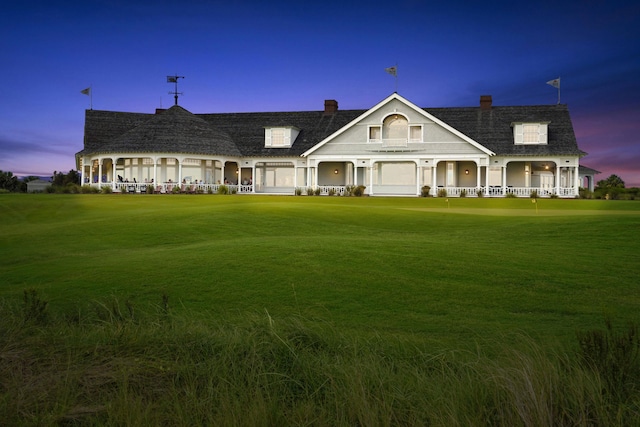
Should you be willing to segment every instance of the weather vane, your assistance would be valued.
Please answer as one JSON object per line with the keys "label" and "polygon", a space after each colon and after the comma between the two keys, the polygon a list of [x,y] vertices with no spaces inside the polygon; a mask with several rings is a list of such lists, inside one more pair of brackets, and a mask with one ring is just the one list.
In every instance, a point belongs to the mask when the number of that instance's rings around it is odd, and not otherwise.
{"label": "weather vane", "polygon": [[178,95],[182,95],[183,93],[178,92],[178,79],[181,78],[186,78],[183,76],[174,75],[172,76],[167,76],[167,82],[170,83],[175,83],[175,88],[173,92],[169,92],[169,94],[173,94],[174,96],[175,101],[175,105],[178,105]]}

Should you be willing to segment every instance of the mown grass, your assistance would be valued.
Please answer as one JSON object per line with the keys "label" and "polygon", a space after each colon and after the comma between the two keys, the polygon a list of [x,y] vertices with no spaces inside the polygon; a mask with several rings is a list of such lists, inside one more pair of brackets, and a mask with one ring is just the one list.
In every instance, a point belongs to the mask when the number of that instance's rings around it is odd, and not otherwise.
{"label": "mown grass", "polygon": [[[600,328],[608,317],[618,326],[637,319],[639,297],[637,291],[640,207],[637,203],[587,200],[539,200],[537,207],[527,199],[431,199],[239,196],[55,195],[1,195],[0,265],[3,330],[0,357],[6,369],[0,388],[0,412],[26,424],[53,423],[271,425],[283,424],[386,425],[547,425],[621,424],[639,419],[637,389],[611,402],[598,372],[579,362],[576,332]],[[35,289],[35,299],[46,301],[47,319],[25,319],[18,308],[26,289]],[[170,314],[162,304],[171,301]]]}

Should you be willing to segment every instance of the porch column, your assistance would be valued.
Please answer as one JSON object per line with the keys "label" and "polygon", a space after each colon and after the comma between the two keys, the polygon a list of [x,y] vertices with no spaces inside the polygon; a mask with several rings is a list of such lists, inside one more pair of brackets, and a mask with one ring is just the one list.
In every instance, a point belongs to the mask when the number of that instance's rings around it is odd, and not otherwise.
{"label": "porch column", "polygon": [[375,162],[372,162],[370,166],[370,188],[369,195],[374,195],[373,186],[373,175],[374,167]]}
{"label": "porch column", "polygon": [[432,187],[431,191],[432,195],[436,196],[437,194],[437,168],[438,162],[436,161],[434,165],[431,169],[432,169]]}
{"label": "porch column", "polygon": [[506,165],[505,165],[501,167],[502,175],[502,194],[503,196],[506,195],[506,191],[507,183],[506,184],[507,173],[506,169],[507,169]]}
{"label": "porch column", "polygon": [[101,187],[102,179],[102,165],[103,159],[99,159],[98,176],[98,180],[99,188]]}
{"label": "porch column", "polygon": [[298,167],[295,163],[294,166],[294,195],[296,190],[295,190],[298,186]]}
{"label": "porch column", "polygon": [[181,185],[182,183],[182,162],[181,160],[176,158],[176,160],[178,163],[178,168],[179,174],[178,181],[178,185]]}
{"label": "porch column", "polygon": [[579,170],[579,166],[575,166],[574,169],[574,196],[577,196],[579,193],[580,183]]}
{"label": "porch column", "polygon": [[318,174],[319,164],[315,164],[317,165],[314,168],[314,186],[317,187],[318,185]]}
{"label": "porch column", "polygon": [[354,159],[353,164],[353,179],[352,181],[354,186],[356,186],[358,185],[357,180],[357,172],[358,168],[357,163],[357,159]]}
{"label": "porch column", "polygon": [[81,185],[85,185],[86,184],[85,181],[85,162],[84,158],[85,157],[81,158],[82,165],[81,174]]}
{"label": "porch column", "polygon": [[252,175],[250,181],[252,185],[251,186],[251,192],[253,193],[257,192],[255,190],[256,183],[255,181],[256,175],[256,170],[255,161],[253,161],[252,171]]}
{"label": "porch column", "polygon": [[[154,186],[157,185],[157,158],[154,157],[153,159],[154,163],[153,174],[153,180]],[[155,192],[155,187],[154,190]]]}
{"label": "porch column", "polygon": [[116,168],[117,158],[112,158],[112,190],[115,191],[116,185]]}
{"label": "porch column", "polygon": [[561,168],[560,166],[556,166],[556,175],[555,179],[556,181],[555,185],[556,189],[555,190],[555,194],[559,195],[560,193],[560,178]]}
{"label": "porch column", "polygon": [[421,168],[419,162],[420,161],[416,161],[416,195],[420,197],[421,191],[420,192],[421,184],[420,179],[421,175]]}
{"label": "porch column", "polygon": [[481,186],[481,167],[478,161],[477,166],[477,181],[476,186],[478,190]]}

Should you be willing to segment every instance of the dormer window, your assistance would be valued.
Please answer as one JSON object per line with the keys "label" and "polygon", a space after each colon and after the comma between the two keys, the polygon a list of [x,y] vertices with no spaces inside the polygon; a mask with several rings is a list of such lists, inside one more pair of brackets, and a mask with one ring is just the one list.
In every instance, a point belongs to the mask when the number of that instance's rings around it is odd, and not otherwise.
{"label": "dormer window", "polygon": [[265,147],[274,148],[290,148],[295,140],[299,133],[299,129],[292,127],[277,127],[275,128],[265,128]]}
{"label": "dormer window", "polygon": [[548,122],[542,122],[538,123],[514,123],[512,124],[514,131],[514,143],[517,145],[534,145],[547,144],[548,140],[547,136],[548,132]]}

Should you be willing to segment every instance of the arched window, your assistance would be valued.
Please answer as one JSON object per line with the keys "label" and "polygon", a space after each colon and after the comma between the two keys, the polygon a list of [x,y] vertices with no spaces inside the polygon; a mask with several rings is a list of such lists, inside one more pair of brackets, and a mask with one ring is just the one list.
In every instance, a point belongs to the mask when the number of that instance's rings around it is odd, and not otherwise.
{"label": "arched window", "polygon": [[407,119],[403,116],[398,114],[393,114],[385,118],[383,122],[383,139],[392,140],[402,140],[406,141],[408,136],[408,123]]}

